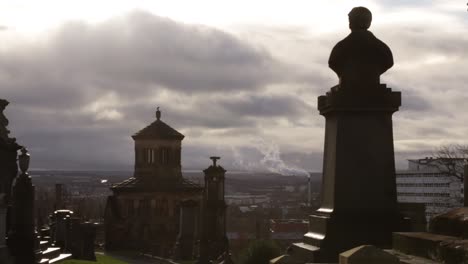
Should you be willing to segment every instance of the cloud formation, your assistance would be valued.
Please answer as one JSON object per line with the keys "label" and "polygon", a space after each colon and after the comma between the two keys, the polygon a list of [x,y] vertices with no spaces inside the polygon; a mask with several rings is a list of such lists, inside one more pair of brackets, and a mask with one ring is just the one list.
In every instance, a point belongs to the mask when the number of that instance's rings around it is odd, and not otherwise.
{"label": "cloud formation", "polygon": [[76,164],[94,164],[101,168],[108,164],[132,164],[131,142],[127,140],[118,146],[118,141],[151,122],[156,105],[161,105],[168,116],[166,121],[178,129],[187,130],[197,127],[201,129],[256,127],[255,118],[282,116],[304,112],[308,106],[298,98],[285,95],[273,95],[261,96],[257,94],[269,85],[285,82],[282,75],[288,68],[272,56],[267,50],[244,41],[231,34],[204,26],[182,24],[169,19],[138,11],[94,25],[77,21],[67,23],[40,40],[17,43],[0,51],[0,84],[3,96],[12,102],[8,114],[17,137],[39,155],[34,163],[38,167],[77,168]]}
{"label": "cloud formation", "polygon": [[[316,98],[338,82],[336,76],[327,66],[328,55],[335,43],[347,35],[347,24],[338,32],[313,31],[321,26],[290,25],[284,26],[253,25],[236,27],[225,31],[207,26],[186,24],[141,11],[136,11],[97,23],[71,21],[35,39],[11,38],[0,50],[0,95],[11,102],[6,111],[13,136],[32,150],[32,167],[63,169],[131,169],[133,165],[133,143],[130,136],[154,120],[155,106],[161,106],[164,121],[186,135],[183,145],[183,164],[185,168],[201,168],[210,163],[205,158],[215,154],[223,157],[223,166],[236,169],[236,158],[232,151],[233,146],[254,163],[262,160],[262,154],[249,146],[249,138],[259,137],[276,143],[281,149],[282,158],[290,164],[315,171],[321,171],[323,143],[324,120],[316,109]],[[466,143],[468,109],[466,87],[468,33],[465,26],[450,26],[439,23],[454,11],[440,12],[428,6],[422,12],[429,16],[435,14],[437,23],[410,23],[408,19],[378,20],[371,30],[392,48],[396,64],[381,79],[395,90],[402,91],[403,105],[394,117],[394,135],[398,166],[406,167],[405,159],[429,155],[438,145],[448,143]],[[375,1],[380,10],[391,6],[384,18],[394,17],[410,12],[417,4],[428,5],[427,1],[412,4]],[[467,26],[467,19],[455,16],[451,20]]]}

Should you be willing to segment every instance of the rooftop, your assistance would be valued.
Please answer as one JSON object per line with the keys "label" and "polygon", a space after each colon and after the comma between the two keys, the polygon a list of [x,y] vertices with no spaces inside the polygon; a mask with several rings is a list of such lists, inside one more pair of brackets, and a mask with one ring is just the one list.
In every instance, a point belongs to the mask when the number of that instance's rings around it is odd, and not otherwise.
{"label": "rooftop", "polygon": [[156,121],[155,121],[132,136],[133,139],[169,139],[182,140],[185,136],[162,121],[161,120],[161,112],[158,106],[156,113]]}

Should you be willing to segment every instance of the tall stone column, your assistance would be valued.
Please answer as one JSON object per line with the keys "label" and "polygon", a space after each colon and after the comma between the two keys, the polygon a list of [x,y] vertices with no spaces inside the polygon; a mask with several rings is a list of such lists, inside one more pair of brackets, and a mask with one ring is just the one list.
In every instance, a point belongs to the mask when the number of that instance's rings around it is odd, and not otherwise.
{"label": "tall stone column", "polygon": [[313,214],[309,216],[309,232],[304,235],[304,242],[295,244],[295,251],[307,250],[306,255],[312,254],[313,261],[334,261],[340,252],[364,244],[372,244],[381,247],[390,247],[392,232],[397,230],[400,223],[400,218],[397,207],[392,122],[392,115],[400,105],[400,93],[392,90],[383,85],[374,91],[361,94],[350,93],[345,90],[334,90],[319,98],[318,107],[321,113],[326,119],[326,124],[321,207]]}
{"label": "tall stone column", "polygon": [[318,109],[325,118],[325,138],[323,164],[322,193],[321,207],[309,217],[309,231],[305,235],[302,243],[293,244],[290,251],[293,258],[306,262],[337,262],[339,253],[360,245],[369,244],[385,248],[391,246],[392,232],[398,231],[402,223],[397,206],[392,119],[393,113],[397,111],[401,103],[401,93],[393,91],[384,84],[380,84],[380,75],[393,66],[393,56],[388,46],[377,38],[368,30],[372,16],[368,8],[356,7],[349,14],[350,34],[333,48],[329,61],[330,68],[336,72],[340,83],[318,99]]}
{"label": "tall stone column", "polygon": [[34,187],[32,184],[31,178],[27,172],[29,165],[29,155],[26,149],[22,148],[22,153],[19,157],[19,165],[21,170],[21,174],[17,179],[13,189],[13,220],[11,232],[9,236],[14,257],[16,264],[35,263],[36,235],[34,223]]}
{"label": "tall stone column", "polygon": [[198,264],[210,263],[211,260],[215,260],[228,250],[228,241],[226,233],[226,204],[224,199],[225,189],[224,183],[226,170],[222,167],[216,164],[219,157],[210,157],[213,161],[213,165],[204,170],[205,176],[205,184],[202,213],[202,223],[199,254]]}

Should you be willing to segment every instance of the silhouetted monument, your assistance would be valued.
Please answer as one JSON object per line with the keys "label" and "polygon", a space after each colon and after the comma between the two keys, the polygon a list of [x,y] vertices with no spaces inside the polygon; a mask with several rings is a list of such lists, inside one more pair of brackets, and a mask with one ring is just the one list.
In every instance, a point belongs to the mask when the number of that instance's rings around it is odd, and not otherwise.
{"label": "silhouetted monument", "polygon": [[318,99],[318,111],[326,118],[321,207],[309,217],[309,232],[305,234],[302,243],[293,244],[289,252],[294,259],[306,262],[336,262],[340,252],[365,244],[372,244],[383,248],[391,246],[392,231],[397,231],[401,222],[397,207],[392,121],[392,114],[397,111],[401,103],[401,92],[394,92],[384,84],[380,84],[380,75],[393,65],[392,53],[388,47],[367,30],[370,25],[372,16],[369,10],[363,7],[356,7],[349,14],[349,18],[351,33],[335,46],[330,56],[329,65],[339,76],[339,84]]}
{"label": "silhouetted monument", "polygon": [[[5,264],[16,263],[14,264],[45,263],[52,263],[69,258],[72,254],[60,254],[60,249],[49,247],[47,230],[41,230],[41,236],[36,232],[34,220],[34,186],[28,173],[30,155],[25,148],[16,143],[16,139],[9,137],[9,130],[7,129],[8,119],[4,116],[3,111],[9,102],[0,98],[0,263]],[[8,235],[7,248],[5,244],[5,239]],[[18,176],[18,164],[21,172]],[[17,154],[21,148],[21,155]]]}
{"label": "silhouetted monument", "polygon": [[17,175],[18,171],[17,164],[17,151],[22,147],[16,143],[16,139],[9,137],[9,131],[7,127],[9,123],[3,112],[9,103],[9,102],[3,99],[0,99],[0,263],[7,263],[11,260],[8,248],[6,242],[7,233],[9,229],[8,212],[11,212],[11,188],[13,180]]}
{"label": "silhouetted monument", "polygon": [[21,172],[17,178],[13,188],[13,199],[12,224],[9,235],[9,243],[11,246],[11,252],[14,257],[14,264],[33,263],[39,260],[42,254],[38,246],[38,241],[34,223],[34,186],[27,171],[29,167],[30,156],[25,148],[22,148],[19,157],[19,165]]}
{"label": "silhouetted monument", "polygon": [[168,257],[173,255],[179,229],[179,223],[180,203],[185,200],[201,201],[202,187],[184,178],[181,169],[181,149],[184,136],[161,120],[161,112],[158,107],[156,114],[156,120],[132,136],[135,142],[135,167],[133,177],[111,187],[113,195],[108,197],[105,215],[105,244],[107,250],[136,250],[159,256]]}
{"label": "silhouetted monument", "polygon": [[226,204],[224,199],[225,193],[225,169],[217,164],[218,157],[209,157],[214,161],[211,166],[204,170],[205,176],[205,185],[202,212],[202,224],[198,264],[207,264],[214,260],[218,259],[222,254],[228,251],[228,240],[226,234]]}

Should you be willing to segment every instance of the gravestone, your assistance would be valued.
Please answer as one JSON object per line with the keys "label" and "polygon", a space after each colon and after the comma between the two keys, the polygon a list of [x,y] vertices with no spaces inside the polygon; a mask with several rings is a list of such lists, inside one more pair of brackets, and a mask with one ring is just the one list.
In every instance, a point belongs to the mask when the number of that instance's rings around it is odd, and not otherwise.
{"label": "gravestone", "polygon": [[71,222],[71,236],[69,244],[70,244],[70,248],[73,258],[83,260],[96,261],[95,250],[95,243],[97,224],[90,222],[79,223],[81,222],[78,218],[74,218]]}
{"label": "gravestone", "polygon": [[401,94],[380,83],[380,76],[394,64],[392,54],[388,46],[378,39],[368,30],[372,16],[369,10],[363,7],[356,7],[349,14],[349,18],[351,33],[334,47],[330,56],[329,65],[338,75],[340,83],[318,98],[318,111],[326,118],[321,207],[309,217],[309,232],[305,234],[302,243],[293,244],[290,250],[292,257],[307,262],[334,262],[338,260],[339,253],[363,244],[371,244],[384,248],[391,246],[392,231],[397,231],[402,222],[398,212],[396,192],[392,120],[392,114],[397,111],[401,103]]}
{"label": "gravestone", "polygon": [[59,247],[65,251],[70,251],[71,226],[72,222],[73,211],[64,209],[60,210],[53,211],[55,212],[51,217],[51,233],[54,246]]}

